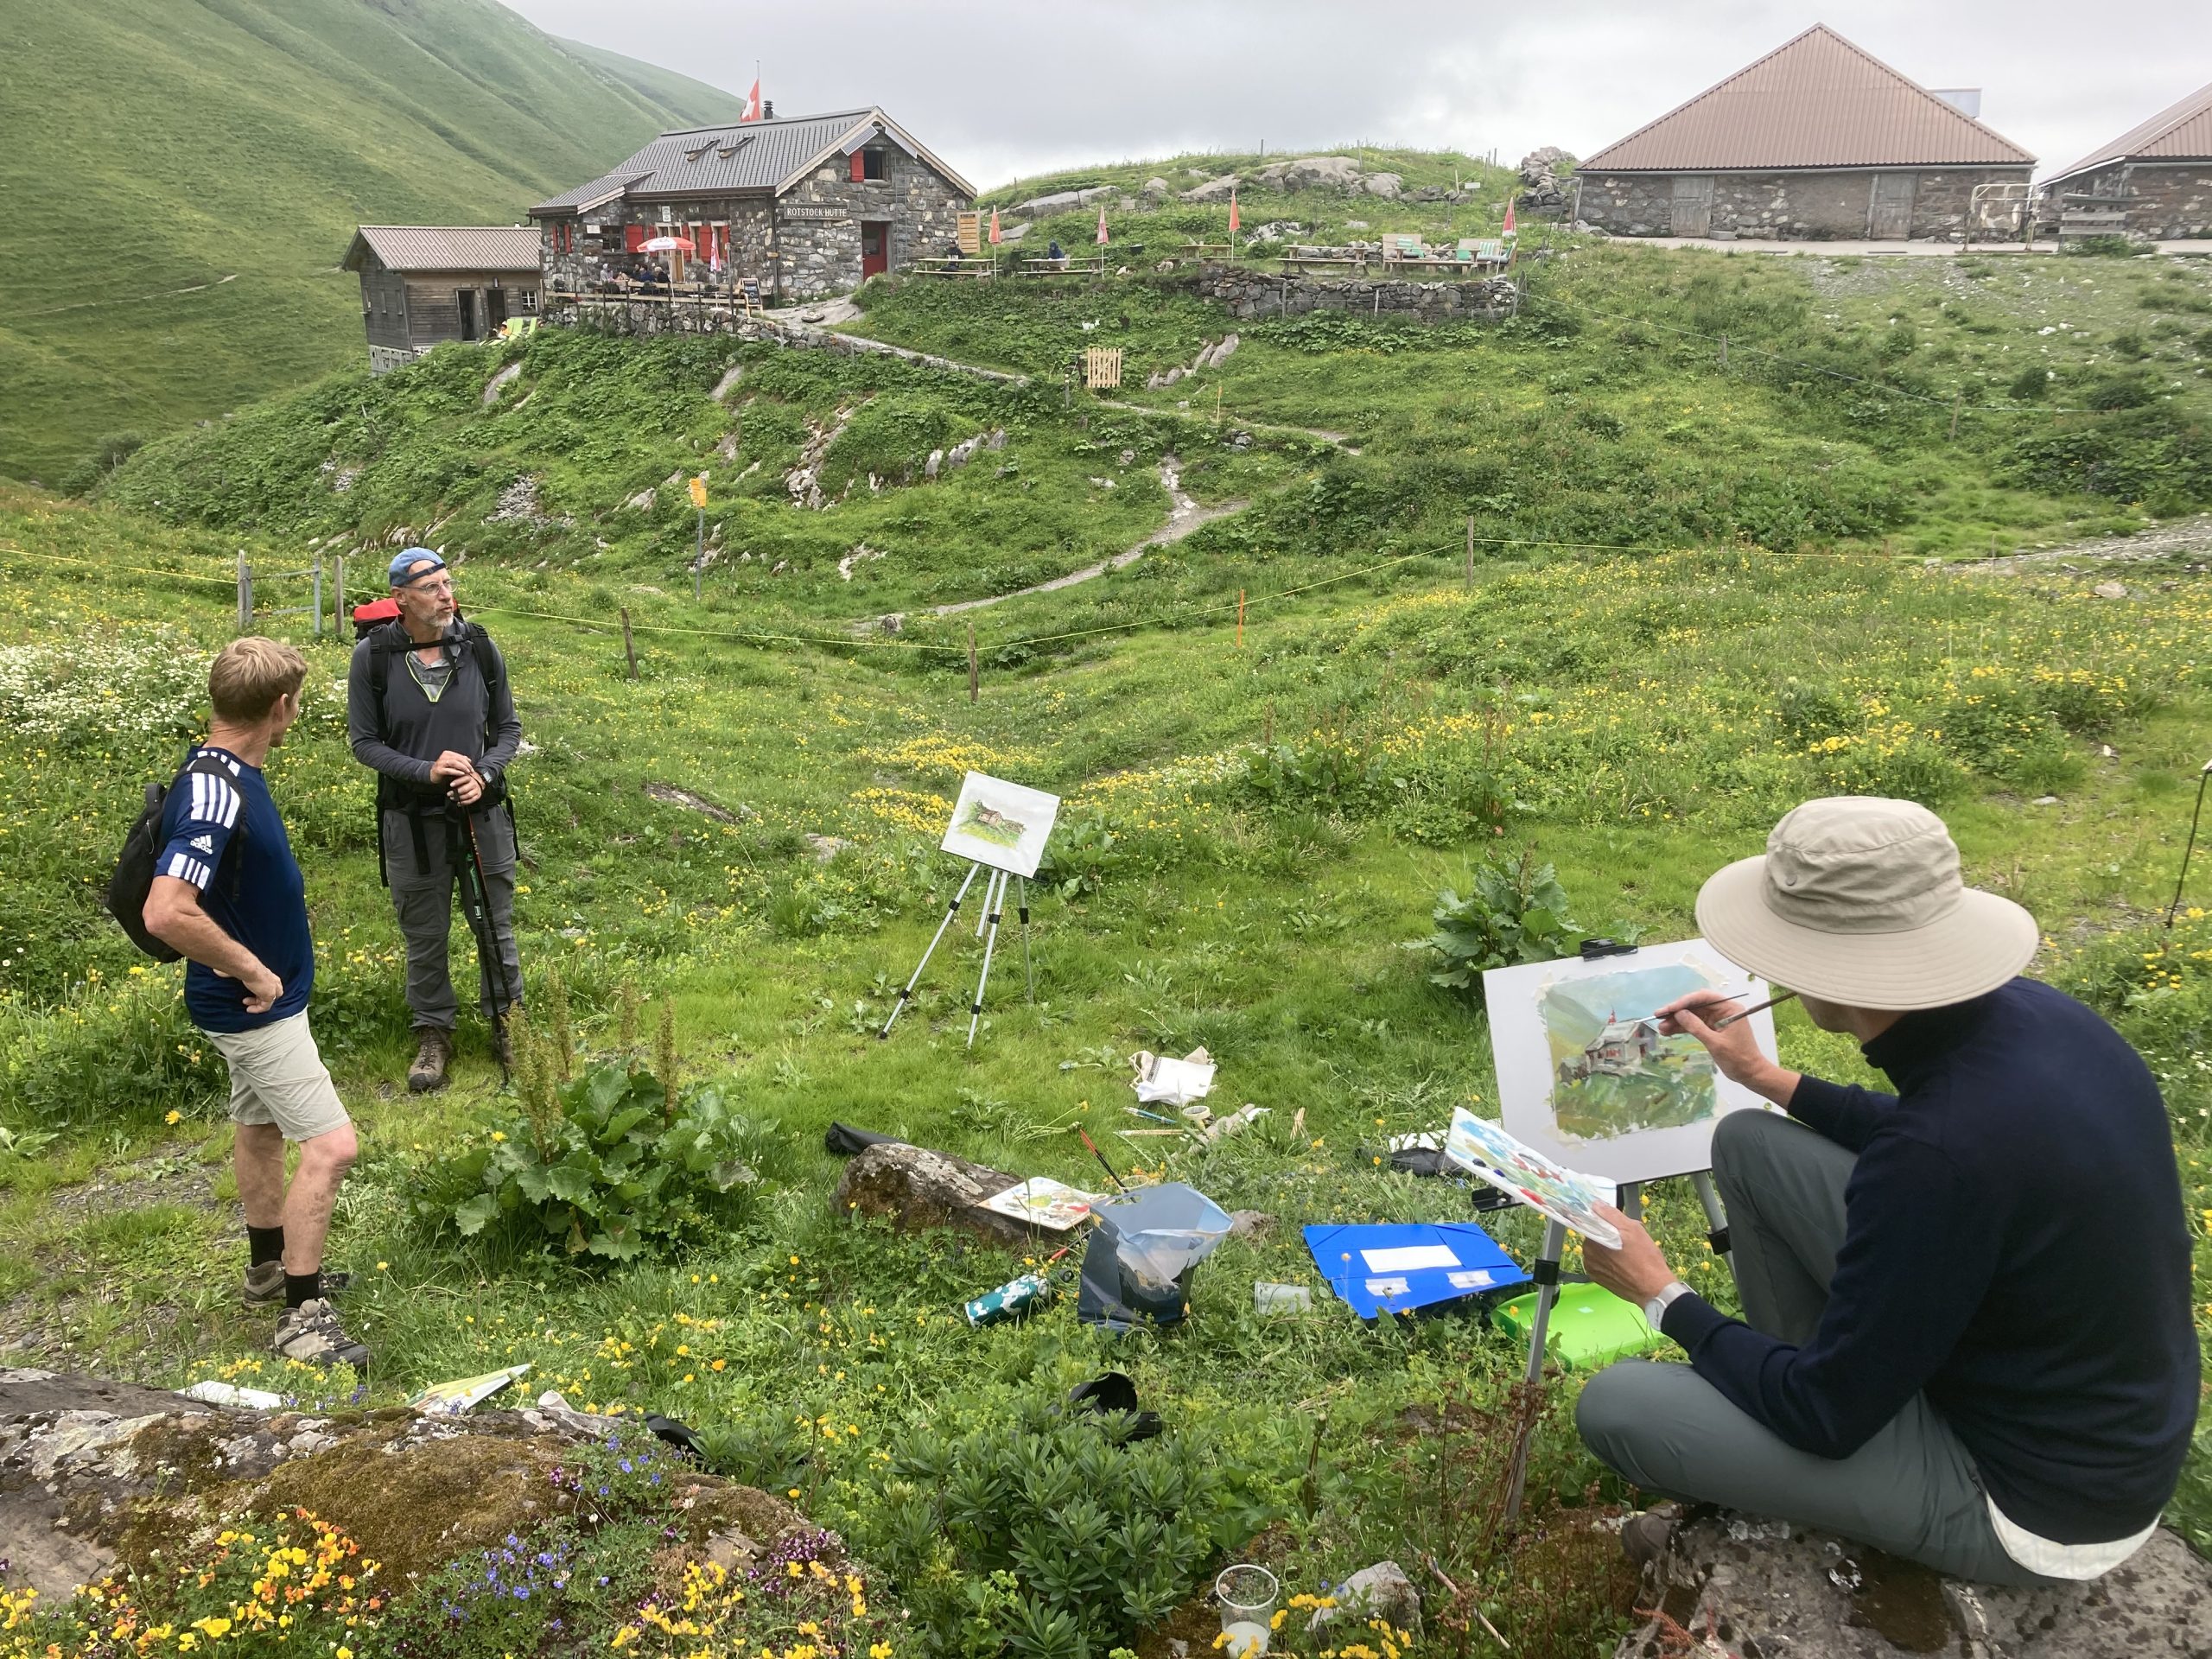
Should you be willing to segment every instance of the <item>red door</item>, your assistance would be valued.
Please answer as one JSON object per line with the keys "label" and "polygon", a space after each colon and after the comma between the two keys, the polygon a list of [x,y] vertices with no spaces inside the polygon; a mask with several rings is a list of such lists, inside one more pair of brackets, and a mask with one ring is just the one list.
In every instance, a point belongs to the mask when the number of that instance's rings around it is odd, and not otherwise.
{"label": "red door", "polygon": [[861,272],[863,280],[874,275],[885,273],[888,268],[889,224],[882,222],[863,222],[861,227]]}

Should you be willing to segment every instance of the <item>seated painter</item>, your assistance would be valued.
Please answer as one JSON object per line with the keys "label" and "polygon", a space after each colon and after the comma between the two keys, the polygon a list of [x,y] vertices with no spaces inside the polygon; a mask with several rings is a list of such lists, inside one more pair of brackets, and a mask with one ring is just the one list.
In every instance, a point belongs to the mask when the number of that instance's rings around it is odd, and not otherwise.
{"label": "seated painter", "polygon": [[[1577,1424],[1593,1452],[1639,1488],[1833,1532],[1961,1578],[2002,1585],[2097,1578],[2145,1542],[2175,1488],[2197,1411],[2201,1370],[2190,1304],[2191,1251],[2169,1121],[2151,1071],[2097,1014],[2057,990],[2018,976],[2037,950],[2037,924],[2016,904],[1962,885],[1958,852],[1940,818],[1909,802],[1845,797],[1802,804],[1774,828],[1764,855],[1731,864],[1706,882],[1695,907],[1702,935],[1732,962],[1796,993],[1816,1026],[1857,1038],[1896,1096],[1783,1070],[1758,1051],[1748,1022],[1711,1028],[1733,1005],[1717,992],[1694,993],[1662,1010],[1663,1031],[1696,1036],[1725,1074],[1789,1112],[1736,1111],[1718,1123],[1712,1147],[1746,1320],[1730,1319],[1681,1283],[1645,1230],[1622,1216],[1620,1249],[1584,1245],[1592,1277],[1644,1310],[1691,1363],[1619,1363],[1592,1377],[1580,1400]],[[1623,1543],[1640,1560],[1662,1549],[1674,1520],[1657,1510],[1629,1522]]]}

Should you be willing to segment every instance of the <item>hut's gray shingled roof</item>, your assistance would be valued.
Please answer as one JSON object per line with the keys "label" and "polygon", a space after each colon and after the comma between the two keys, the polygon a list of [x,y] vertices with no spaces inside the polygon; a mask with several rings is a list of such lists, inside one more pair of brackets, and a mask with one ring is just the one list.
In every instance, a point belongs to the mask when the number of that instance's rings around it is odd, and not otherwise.
{"label": "hut's gray shingled roof", "polygon": [[2148,160],[2197,160],[2212,157],[2212,84],[2207,84],[2055,175],[2047,182],[2054,184],[2124,157]]}
{"label": "hut's gray shingled roof", "polygon": [[578,212],[621,194],[656,198],[780,190],[825,152],[869,124],[880,124],[904,147],[913,149],[963,190],[973,194],[964,181],[914,143],[879,109],[873,107],[801,118],[737,124],[664,133],[601,178],[530,208],[533,216]]}
{"label": "hut's gray shingled roof", "polygon": [[363,253],[371,251],[387,269],[404,271],[487,270],[537,272],[540,267],[541,233],[537,226],[360,226],[341,263],[342,269],[359,270]]}
{"label": "hut's gray shingled roof", "polygon": [[2031,166],[2034,156],[1826,27],[1816,25],[1684,104],[1579,163],[1577,171],[1738,171],[1750,169],[1955,165]]}

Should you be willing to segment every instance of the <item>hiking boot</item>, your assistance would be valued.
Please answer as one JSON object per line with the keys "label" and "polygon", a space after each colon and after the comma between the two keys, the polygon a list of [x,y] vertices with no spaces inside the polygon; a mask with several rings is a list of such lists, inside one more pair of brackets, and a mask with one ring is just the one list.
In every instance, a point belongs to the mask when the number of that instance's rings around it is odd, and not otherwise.
{"label": "hiking boot", "polygon": [[445,1084],[453,1048],[452,1032],[436,1027],[418,1027],[419,1050],[408,1071],[407,1083],[411,1093],[435,1091]]}
{"label": "hiking boot", "polygon": [[1680,1509],[1672,1503],[1656,1505],[1652,1510],[1628,1517],[1622,1525],[1620,1535],[1624,1555],[1632,1563],[1641,1567],[1662,1560],[1667,1552],[1674,1532],[1682,1517]]}
{"label": "hiking boot", "polygon": [[366,1373],[370,1357],[368,1347],[346,1334],[327,1300],[314,1299],[286,1312],[281,1318],[271,1343],[272,1350],[283,1357],[320,1367],[345,1363],[359,1372]]}
{"label": "hiking boot", "polygon": [[[285,1276],[281,1262],[268,1262],[246,1269],[240,1299],[248,1306],[282,1303],[284,1295]],[[321,1284],[327,1298],[344,1291],[350,1281],[351,1272],[325,1268],[321,1274]]]}

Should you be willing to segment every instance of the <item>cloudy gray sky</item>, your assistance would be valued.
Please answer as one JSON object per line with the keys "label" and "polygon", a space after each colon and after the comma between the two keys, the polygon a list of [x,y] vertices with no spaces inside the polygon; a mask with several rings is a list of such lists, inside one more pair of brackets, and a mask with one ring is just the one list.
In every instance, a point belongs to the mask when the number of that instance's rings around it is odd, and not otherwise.
{"label": "cloudy gray sky", "polygon": [[1542,143],[1587,155],[1820,21],[1925,86],[1983,87],[1982,119],[2056,169],[2212,79],[2212,21],[2202,0],[2112,0],[2093,7],[2049,0],[1834,0],[1817,7],[1789,0],[1555,0],[1545,6],[1428,0],[840,0],[763,4],[717,0],[506,0],[542,29],[671,67],[741,92],[760,60],[765,92],[785,115],[880,103],[981,188],[1080,163],[1214,149],[1309,150],[1356,141],[1497,152],[1507,162]]}

